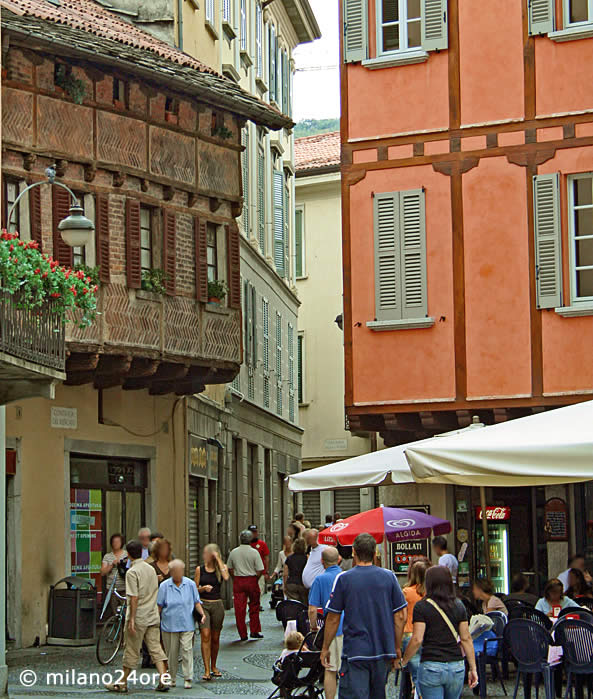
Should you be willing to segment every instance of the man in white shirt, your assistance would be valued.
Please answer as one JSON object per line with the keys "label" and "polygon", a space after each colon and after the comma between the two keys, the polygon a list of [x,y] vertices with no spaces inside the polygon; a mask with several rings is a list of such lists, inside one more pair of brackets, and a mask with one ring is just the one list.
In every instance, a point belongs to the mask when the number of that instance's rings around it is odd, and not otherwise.
{"label": "man in white shirt", "polygon": [[447,539],[443,536],[438,536],[433,539],[432,543],[433,549],[438,558],[438,565],[441,566],[446,567],[450,570],[452,578],[454,584],[457,584],[458,564],[457,558],[452,554],[448,552],[447,545]]}
{"label": "man in white shirt", "polygon": [[318,543],[318,535],[319,533],[317,529],[307,529],[303,534],[305,541],[310,549],[308,560],[302,574],[303,585],[308,589],[310,589],[316,577],[323,573],[325,569],[322,562],[322,553],[326,546]]}

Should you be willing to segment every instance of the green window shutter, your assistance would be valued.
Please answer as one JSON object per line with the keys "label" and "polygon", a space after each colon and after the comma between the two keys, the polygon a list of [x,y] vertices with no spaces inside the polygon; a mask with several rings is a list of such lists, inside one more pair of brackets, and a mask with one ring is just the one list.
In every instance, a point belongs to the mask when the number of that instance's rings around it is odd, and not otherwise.
{"label": "green window shutter", "polygon": [[287,52],[283,50],[282,55],[282,112],[285,114],[289,114],[289,88],[288,67],[289,69]]}
{"label": "green window shutter", "polygon": [[375,274],[375,311],[377,320],[394,320],[402,318],[401,293],[400,231],[399,192],[375,194],[374,201]]}
{"label": "green window shutter", "polygon": [[411,190],[400,193],[401,268],[402,290],[401,296],[402,304],[402,318],[421,318],[427,316],[426,246],[425,217],[425,196],[423,190]]}
{"label": "green window shutter", "polygon": [[290,259],[290,199],[288,181],[283,177],[284,185],[284,202],[283,206],[284,228],[284,262],[285,276],[288,280],[291,276]]}
{"label": "green window shutter", "polygon": [[285,277],[285,235],[284,212],[284,178],[283,171],[273,170],[273,205],[274,215],[273,219],[274,223],[274,259],[277,272],[281,277]]}
{"label": "green window shutter", "polygon": [[362,61],[367,58],[368,30],[367,25],[367,0],[343,0],[344,62],[346,63]]}
{"label": "green window shutter", "polygon": [[295,244],[296,266],[296,274],[297,278],[302,277],[304,268],[303,251],[304,253],[303,244],[303,209],[296,209],[295,214]]}
{"label": "green window shutter", "polygon": [[269,44],[269,90],[270,100],[275,100],[276,96],[276,37],[274,25],[270,25]]}
{"label": "green window shutter", "polygon": [[422,46],[425,51],[448,49],[447,0],[422,0]]}
{"label": "green window shutter", "polygon": [[548,33],[554,31],[555,27],[555,4],[554,0],[528,0],[529,35],[539,35]]}
{"label": "green window shutter", "polygon": [[559,174],[551,174],[537,175],[533,178],[534,188],[534,214],[536,277],[537,307],[541,309],[557,307],[561,305],[562,288],[561,275],[561,230],[559,200]]}
{"label": "green window shutter", "polygon": [[242,174],[243,184],[243,200],[242,223],[243,232],[246,237],[249,237],[249,160],[249,132],[247,127],[242,130],[241,137],[242,145],[244,149],[241,155]]}
{"label": "green window shutter", "polygon": [[258,219],[257,223],[258,229],[258,239],[260,250],[263,254],[265,251],[265,160],[263,151],[260,146],[258,149],[258,159],[257,184],[258,188],[257,197],[257,209]]}

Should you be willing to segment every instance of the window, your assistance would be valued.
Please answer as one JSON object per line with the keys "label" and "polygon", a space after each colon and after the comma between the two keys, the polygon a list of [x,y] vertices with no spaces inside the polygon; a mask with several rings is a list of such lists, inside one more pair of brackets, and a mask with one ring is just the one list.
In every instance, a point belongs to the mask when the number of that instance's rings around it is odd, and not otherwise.
{"label": "window", "polygon": [[247,44],[248,38],[247,33],[248,29],[247,20],[247,0],[240,0],[240,50],[246,53],[247,49]]}
{"label": "window", "polygon": [[282,320],[281,314],[277,312],[276,315],[276,411],[279,416],[282,416],[283,412],[283,343]]}
{"label": "window", "polygon": [[270,320],[269,303],[267,299],[263,298],[262,301],[262,315],[263,337],[263,397],[264,407],[269,408],[270,406],[270,373],[269,350],[269,330]]}
{"label": "window", "polygon": [[242,145],[244,149],[241,155],[243,190],[242,228],[244,236],[249,237],[249,212],[250,192],[249,169],[249,131],[247,126],[242,130],[241,135]]}
{"label": "window", "polygon": [[207,271],[208,269],[207,277],[209,282],[218,280],[218,258],[217,235],[217,225],[209,222],[207,225]]}
{"label": "window", "polygon": [[571,298],[572,302],[587,301],[593,301],[593,173],[571,176],[568,181],[569,195],[570,266],[571,270]]}
{"label": "window", "polygon": [[261,3],[257,1],[256,6],[256,77],[263,80],[263,13]]}
{"label": "window", "polygon": [[[74,246],[72,249],[72,261],[73,267],[86,264],[86,253],[85,246]],[[85,212],[85,195],[82,193],[75,193],[79,203],[83,210],[83,215]]]}
{"label": "window", "polygon": [[305,258],[305,245],[304,222],[304,211],[303,207],[297,207],[295,211],[295,243],[296,265],[296,278],[302,278],[306,275]]}
{"label": "window", "polygon": [[378,45],[380,54],[396,51],[402,51],[413,48],[419,48],[421,44],[421,0],[378,0]]}
{"label": "window", "polygon": [[565,0],[565,25],[567,26],[577,24],[593,22],[593,0]]}
{"label": "window", "polygon": [[148,207],[141,205],[140,208],[140,245],[141,267],[142,273],[150,271],[153,267],[153,253],[152,230],[152,210]]}
{"label": "window", "polygon": [[268,81],[270,101],[276,101],[276,74],[277,70],[276,65],[276,54],[277,48],[276,31],[274,25],[270,24],[269,26],[268,55]]}
{"label": "window", "polygon": [[[425,218],[424,190],[410,190],[406,191],[375,194],[374,201],[375,292],[375,321],[400,321],[425,318],[427,314]],[[373,322],[368,327],[376,327]]]}
{"label": "window", "polygon": [[244,339],[245,346],[244,359],[248,376],[248,399],[254,400],[255,396],[255,369],[257,365],[257,295],[255,287],[247,281],[244,281],[243,288]]}
{"label": "window", "polygon": [[274,238],[274,260],[277,273],[283,278],[287,276],[287,271],[285,259],[286,254],[286,250],[285,201],[285,188],[284,175],[283,171],[274,169],[272,172],[273,180]]}
{"label": "window", "polygon": [[288,325],[287,340],[288,362],[289,401],[289,419],[291,422],[295,422],[296,415],[295,402],[295,379],[294,370],[295,366],[294,355],[294,327],[290,322]]}
{"label": "window", "polygon": [[305,399],[304,392],[304,357],[305,341],[304,333],[299,333],[297,340],[297,395],[299,404],[303,404]]}
{"label": "window", "polygon": [[214,25],[215,23],[215,0],[205,0],[205,14],[206,20],[209,24]]}
{"label": "window", "polygon": [[19,195],[19,180],[4,177],[3,185],[2,220],[2,225],[11,233],[20,232],[20,205],[15,208],[11,216],[10,223],[7,219],[9,212]]}
{"label": "window", "polygon": [[229,24],[231,23],[231,0],[222,0],[223,21]]}

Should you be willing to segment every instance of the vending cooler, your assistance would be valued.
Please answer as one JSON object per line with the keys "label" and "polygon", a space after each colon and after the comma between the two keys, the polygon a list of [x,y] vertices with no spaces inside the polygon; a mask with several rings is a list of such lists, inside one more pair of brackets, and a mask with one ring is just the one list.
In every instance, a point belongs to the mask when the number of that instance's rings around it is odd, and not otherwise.
{"label": "vending cooler", "polygon": [[[510,594],[509,533],[510,507],[487,507],[488,534],[489,544],[491,575],[491,580],[497,593]],[[478,577],[486,577],[486,570],[484,556],[484,541],[482,529],[482,511],[479,506],[476,510],[476,568]]]}

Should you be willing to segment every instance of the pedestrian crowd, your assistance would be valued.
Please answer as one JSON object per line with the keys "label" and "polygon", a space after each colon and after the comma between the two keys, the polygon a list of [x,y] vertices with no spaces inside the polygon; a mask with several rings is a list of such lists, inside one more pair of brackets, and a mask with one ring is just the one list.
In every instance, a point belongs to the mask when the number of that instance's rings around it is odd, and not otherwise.
{"label": "pedestrian crowd", "polygon": [[[125,544],[121,534],[112,534],[101,568],[108,590],[112,587],[127,598],[122,680],[106,687],[117,693],[127,693],[127,678],[143,656],[143,666],[152,661],[160,676],[157,692],[176,685],[179,659],[185,688],[191,688],[194,674],[194,634],[198,624],[205,682],[223,676],[217,665],[225,613],[223,585],[231,580],[235,622],[240,641],[263,638],[260,620],[261,598],[269,580],[279,579],[284,599],[298,602],[306,610],[310,629],[324,628],[321,656],[325,697],[335,699],[339,688],[340,699],[384,699],[390,671],[407,668],[417,699],[459,699],[466,677],[470,688],[477,687],[476,640],[471,638],[470,614],[508,613],[506,604],[525,604],[555,619],[565,607],[577,607],[593,597],[592,580],[581,554],[570,557],[567,569],[546,583],[540,600],[531,592],[528,578],[520,573],[513,577],[510,594],[503,598],[488,579],[476,579],[471,588],[473,601],[462,600],[457,587],[458,559],[448,551],[446,538],[438,536],[432,541],[436,565],[422,555],[409,563],[407,584],[401,589],[395,573],[379,565],[376,540],[369,534],[360,534],[349,548],[329,546],[319,543],[319,532],[299,512],[289,526],[271,578],[269,548],[254,524],[240,533],[238,545],[231,550],[225,563],[217,543],[208,544],[202,552],[202,563],[187,576],[184,562],[174,556],[171,542],[161,534],[142,527],[136,539]],[[279,662],[303,650],[304,635],[290,627],[285,636],[285,644]],[[326,527],[342,518],[339,513],[326,517]]]}

